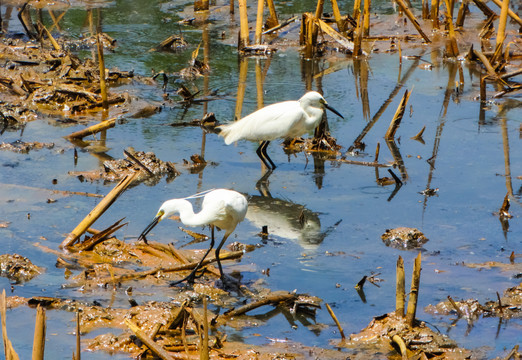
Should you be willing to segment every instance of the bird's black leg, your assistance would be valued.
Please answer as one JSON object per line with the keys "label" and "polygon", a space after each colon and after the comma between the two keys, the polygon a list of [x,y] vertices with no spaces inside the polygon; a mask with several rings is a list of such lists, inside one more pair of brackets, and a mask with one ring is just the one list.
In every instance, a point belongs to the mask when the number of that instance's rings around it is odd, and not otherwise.
{"label": "bird's black leg", "polygon": [[[186,281],[189,283],[193,283],[195,278],[196,278],[196,274],[204,260],[209,253],[212,249],[214,245],[214,226],[211,225],[211,241],[210,246],[204,255],[196,266],[188,276],[180,280],[171,283],[170,286],[174,286],[183,282]],[[222,246],[222,243],[219,245]],[[221,271],[221,267],[220,265],[220,269]],[[218,263],[219,265],[219,260]]]}
{"label": "bird's black leg", "polygon": [[272,169],[270,163],[268,163],[264,156],[263,152],[263,148],[267,146],[268,145],[268,141],[262,141],[258,148],[257,147],[256,153],[258,156],[262,161],[266,167],[270,170]]}
{"label": "bird's black leg", "polygon": [[215,251],[215,256],[217,260],[218,266],[220,272],[220,276],[223,281],[224,279],[224,274],[222,268],[222,267],[219,256],[220,251],[225,242],[229,235],[230,234],[225,234],[225,235],[220,243],[217,247]]}
{"label": "bird's black leg", "polygon": [[268,143],[269,145],[270,141],[265,141],[265,145],[263,147],[261,151],[264,157],[269,161],[272,166],[271,168],[269,167],[270,170],[274,170],[276,167],[276,166],[268,155],[266,151],[267,151]]}

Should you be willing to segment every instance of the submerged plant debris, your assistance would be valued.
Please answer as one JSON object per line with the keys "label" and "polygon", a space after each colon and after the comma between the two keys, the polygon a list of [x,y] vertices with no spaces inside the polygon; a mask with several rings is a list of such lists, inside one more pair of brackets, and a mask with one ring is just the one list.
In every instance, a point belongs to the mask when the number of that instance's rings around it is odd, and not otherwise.
{"label": "submerged plant debris", "polygon": [[[119,182],[114,195],[105,197],[101,211],[97,206],[67,237],[59,250],[38,244],[39,249],[56,255],[56,267],[64,269],[65,280],[61,288],[77,292],[77,300],[54,297],[7,297],[7,307],[27,306],[78,313],[78,338],[82,333],[84,350],[126,353],[135,358],[340,359],[352,356],[363,358],[467,359],[475,354],[413,316],[409,321],[395,312],[375,317],[366,328],[346,339],[339,323],[328,305],[329,312],[343,337],[330,341],[335,350],[308,346],[276,338],[269,345],[257,346],[240,343],[226,333],[229,329],[242,330],[260,325],[264,318],[246,313],[261,308],[271,315],[280,312],[291,322],[300,317],[309,329],[331,326],[315,322],[316,313],[322,310],[322,300],[313,294],[300,294],[294,291],[273,291],[263,286],[263,281],[241,284],[241,267],[231,273],[232,290],[222,282],[212,256],[204,261],[202,273],[191,286],[170,286],[196,267],[205,250],[186,250],[158,242],[127,242],[113,235],[125,225],[120,220],[101,231],[90,227],[127,187],[142,184],[155,186],[165,177],[168,184],[181,174],[174,165],[181,164],[191,174],[201,177],[206,167],[219,165],[206,159],[204,151],[174,162],[162,160],[156,154],[127,147],[121,160],[107,156],[108,145],[95,137],[106,139],[111,127],[135,124],[166,109],[204,106],[202,119],[170,122],[170,127],[199,126],[204,136],[215,134],[222,117],[206,110],[210,101],[230,98],[227,89],[198,89],[197,78],[207,78],[215,69],[209,58],[209,32],[220,45],[236,45],[240,70],[234,118],[240,119],[246,87],[246,56],[265,60],[266,69],[256,68],[256,77],[261,85],[273,56],[290,48],[299,50],[303,67],[315,67],[318,60],[328,62],[327,68],[307,72],[304,81],[308,90],[324,76],[345,67],[347,59],[364,68],[366,59],[379,53],[400,53],[400,62],[411,65],[376,115],[370,119],[369,108],[364,109],[367,124],[351,145],[331,134],[325,115],[313,138],[284,139],[283,146],[288,156],[302,152],[313,157],[318,174],[325,160],[337,166],[349,164],[375,168],[375,183],[381,186],[395,185],[388,202],[410,178],[400,151],[401,137],[395,135],[405,112],[410,92],[406,91],[384,139],[393,161],[379,161],[380,142],[371,161],[357,159],[368,156],[364,138],[414,70],[431,71],[436,63],[457,64],[449,80],[444,102],[444,115],[450,100],[457,102],[462,98],[463,63],[479,75],[479,84],[464,96],[479,101],[480,111],[516,95],[522,88],[518,77],[522,57],[518,15],[504,7],[499,15],[481,1],[463,1],[450,10],[446,1],[430,11],[428,1],[423,2],[421,15],[401,0],[395,2],[400,10],[396,15],[370,15],[370,8],[343,15],[332,1],[332,15],[323,11],[324,1],[317,1],[317,8],[279,21],[272,0],[267,2],[270,15],[263,24],[262,17],[253,28],[255,11],[241,4],[239,20],[232,20],[230,3],[197,1],[177,13],[179,32],[166,38],[150,51],[164,55],[179,55],[190,47],[180,29],[204,34],[185,67],[170,73],[154,68],[149,75],[105,67],[103,53],[125,45],[102,31],[101,7],[95,27],[91,5],[72,4],[86,10],[89,31],[76,38],[59,25],[70,5],[47,2],[19,4],[18,17],[25,34],[10,34],[7,21],[0,17],[0,133],[19,130],[21,139],[26,124],[44,118],[63,125],[87,124],[101,117],[103,121],[66,137],[75,149],[90,151],[101,159],[93,170],[68,172],[82,181]],[[278,215],[270,220],[266,214],[259,224],[270,225],[269,230],[290,233],[306,250],[315,250],[335,224],[324,233],[317,213],[292,202],[271,197],[267,184],[271,172],[265,172],[256,185],[266,196],[250,196],[252,219],[267,208]],[[477,323],[481,317],[520,319],[522,291],[520,285],[510,288],[497,300],[481,304],[476,300],[448,301],[426,307],[426,312],[439,316],[455,315]],[[22,255],[0,255],[1,274],[14,283],[26,283],[44,271]],[[419,229],[402,227],[388,230],[381,237],[386,246],[401,250],[420,249],[429,241]],[[33,150],[54,148],[54,142],[18,141],[0,144],[0,149],[25,154]],[[98,302],[81,299],[87,294],[104,298],[112,291],[126,293],[130,307],[102,306]],[[163,102],[152,103],[128,92],[136,81],[161,91]],[[160,288],[171,288],[169,301],[147,301],[140,304],[133,297],[133,291],[153,292]],[[231,251],[221,253],[221,260],[238,263],[246,252],[261,249],[235,242]],[[467,267],[513,269],[520,274],[520,266],[513,261],[509,264],[492,261],[480,264],[465,263]],[[499,215],[506,233],[510,227],[509,196],[516,199],[512,191],[505,198]],[[356,98],[369,100],[365,77],[359,77]],[[422,129],[413,139],[424,145],[424,124],[418,124]],[[207,240],[207,236],[183,229],[197,241]],[[429,197],[438,193],[428,185],[421,195]],[[436,150],[428,161],[431,171],[435,168]],[[494,44],[494,22],[497,17],[500,23]],[[42,10],[48,11],[52,24],[43,20]],[[379,175],[379,168],[387,168],[391,177]],[[2,3],[1,9],[14,10],[14,5]],[[321,176],[315,176],[316,187],[321,188]],[[377,283],[380,272],[367,279]],[[0,221],[0,228],[11,227],[9,222]],[[260,85],[258,104],[264,103]],[[412,287],[411,298],[422,289]],[[263,230],[262,238],[266,243],[269,233]],[[439,140],[444,122],[436,131]],[[512,357],[521,356],[515,346]],[[409,54],[420,49],[421,56]],[[277,206],[291,211],[276,211]],[[277,228],[276,219],[285,225]],[[64,11],[56,18],[54,11]],[[103,332],[93,338],[88,334]]]}

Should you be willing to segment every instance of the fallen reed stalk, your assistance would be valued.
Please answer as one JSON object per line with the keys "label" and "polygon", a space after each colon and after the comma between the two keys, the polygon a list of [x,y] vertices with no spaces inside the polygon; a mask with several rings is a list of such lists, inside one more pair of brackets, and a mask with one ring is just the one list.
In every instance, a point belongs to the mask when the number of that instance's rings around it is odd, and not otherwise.
{"label": "fallen reed stalk", "polygon": [[410,97],[411,93],[406,90],[401,100],[394,116],[391,121],[388,129],[385,135],[385,139],[388,141],[393,140],[396,132],[399,127],[405,111],[409,97]]}
{"label": "fallen reed stalk", "polygon": [[[522,19],[514,12],[510,9],[508,7],[508,15],[521,26],[522,26]],[[498,7],[502,8],[503,2],[502,2],[499,0],[492,0],[492,2],[496,4]]]}
{"label": "fallen reed stalk", "polygon": [[61,249],[67,248],[74,244],[83,233],[107,210],[126,189],[132,182],[140,172],[137,171],[132,174],[124,177],[102,200],[77,226],[64,240],[60,245]]}
{"label": "fallen reed stalk", "polygon": [[395,312],[397,316],[404,317],[405,303],[405,281],[404,262],[403,257],[399,256],[397,261],[396,270],[396,308]]}
{"label": "fallen reed stalk", "polygon": [[241,315],[247,312],[262,306],[270,304],[276,305],[282,302],[288,301],[296,298],[296,294],[292,293],[284,292],[279,292],[275,293],[272,293],[265,297],[261,299],[245,305],[237,309],[233,309],[224,313],[223,316],[227,318],[236,316]]}
{"label": "fallen reed stalk", "polygon": [[340,332],[341,338],[343,341],[346,338],[342,327],[333,311],[328,303],[325,303],[325,305],[327,309],[328,312],[334,321]]}
{"label": "fallen reed stalk", "polygon": [[85,129],[77,131],[66,136],[67,139],[82,139],[87,136],[92,135],[97,133],[108,129],[114,127],[116,122],[117,118],[110,118],[112,119],[105,120],[101,122],[91,126]]}
{"label": "fallen reed stalk", "polygon": [[407,349],[406,345],[404,341],[399,335],[396,334],[392,336],[391,340],[397,344],[399,346],[401,357],[403,360],[407,360],[408,358]]}
{"label": "fallen reed stalk", "polygon": [[154,341],[146,334],[133,322],[127,318],[125,318],[124,321],[127,326],[140,340],[144,344],[158,357],[163,360],[171,360],[175,358]]}
{"label": "fallen reed stalk", "polygon": [[410,295],[407,308],[406,319],[407,324],[412,328],[414,324],[416,311],[419,292],[420,279],[421,267],[421,254],[420,251],[415,260],[413,270],[411,286],[410,291]]}
{"label": "fallen reed stalk", "polygon": [[403,0],[396,0],[396,1],[399,5],[403,11],[417,30],[419,33],[423,38],[426,43],[431,43],[431,41],[428,37],[422,30],[419,23],[418,22],[414,15],[411,11],[406,5]]}
{"label": "fallen reed stalk", "polygon": [[32,360],[43,360],[44,358],[45,345],[46,327],[46,313],[44,308],[39,304],[37,307],[36,319],[35,324],[35,329],[33,343],[32,356]]}
{"label": "fallen reed stalk", "polygon": [[278,30],[297,20],[299,16],[295,16],[291,18],[286,20],[279,24],[267,30],[262,33],[264,35],[269,34]]}

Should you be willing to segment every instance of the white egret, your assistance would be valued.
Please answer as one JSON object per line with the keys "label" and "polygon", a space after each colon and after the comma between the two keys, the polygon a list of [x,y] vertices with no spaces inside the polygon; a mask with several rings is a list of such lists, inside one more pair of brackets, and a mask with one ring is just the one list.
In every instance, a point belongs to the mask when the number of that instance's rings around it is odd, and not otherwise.
{"label": "white egret", "polygon": [[[179,212],[180,220],[184,225],[192,227],[210,225],[212,229],[211,243],[209,248],[203,257],[191,273],[185,278],[170,285],[175,285],[186,280],[193,282],[197,271],[208,254],[214,245],[214,227],[217,227],[225,231],[225,235],[215,250],[215,254],[219,268],[221,278],[225,279],[219,257],[219,253],[224,243],[237,226],[245,217],[248,205],[245,196],[233,190],[221,189],[214,189],[184,198],[174,199],[168,200],[163,203],[152,221],[139,236],[138,240],[142,239],[146,241],[145,236],[162,220]],[[187,199],[195,198],[204,196],[200,213],[194,213],[192,204]]]}
{"label": "white egret", "polygon": [[228,145],[239,140],[262,141],[256,151],[257,154],[270,171],[277,168],[266,152],[266,149],[271,140],[279,138],[293,138],[298,137],[316,128],[320,124],[325,107],[342,118],[345,118],[333,108],[329,106],[323,96],[317,92],[311,91],[305,94],[298,101],[286,101],[273,104],[260,109],[249,115],[235,122],[222,125],[217,127],[220,131],[219,135],[224,137],[225,143]]}

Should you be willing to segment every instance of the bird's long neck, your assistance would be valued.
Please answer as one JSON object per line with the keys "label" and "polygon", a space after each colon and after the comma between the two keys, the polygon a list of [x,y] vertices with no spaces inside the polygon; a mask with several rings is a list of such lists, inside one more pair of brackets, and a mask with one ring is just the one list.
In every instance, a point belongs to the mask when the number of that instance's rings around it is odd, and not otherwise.
{"label": "bird's long neck", "polygon": [[303,109],[308,116],[308,118],[306,122],[308,128],[315,128],[319,122],[322,118],[324,110],[323,109],[319,107],[309,106],[307,104],[303,103],[301,105]]}
{"label": "bird's long neck", "polygon": [[191,227],[207,225],[209,222],[209,218],[206,213],[202,211],[198,213],[194,213],[192,204],[186,200],[175,200],[175,206],[176,210],[172,212],[179,212],[180,219],[183,224],[187,226],[193,226]]}

